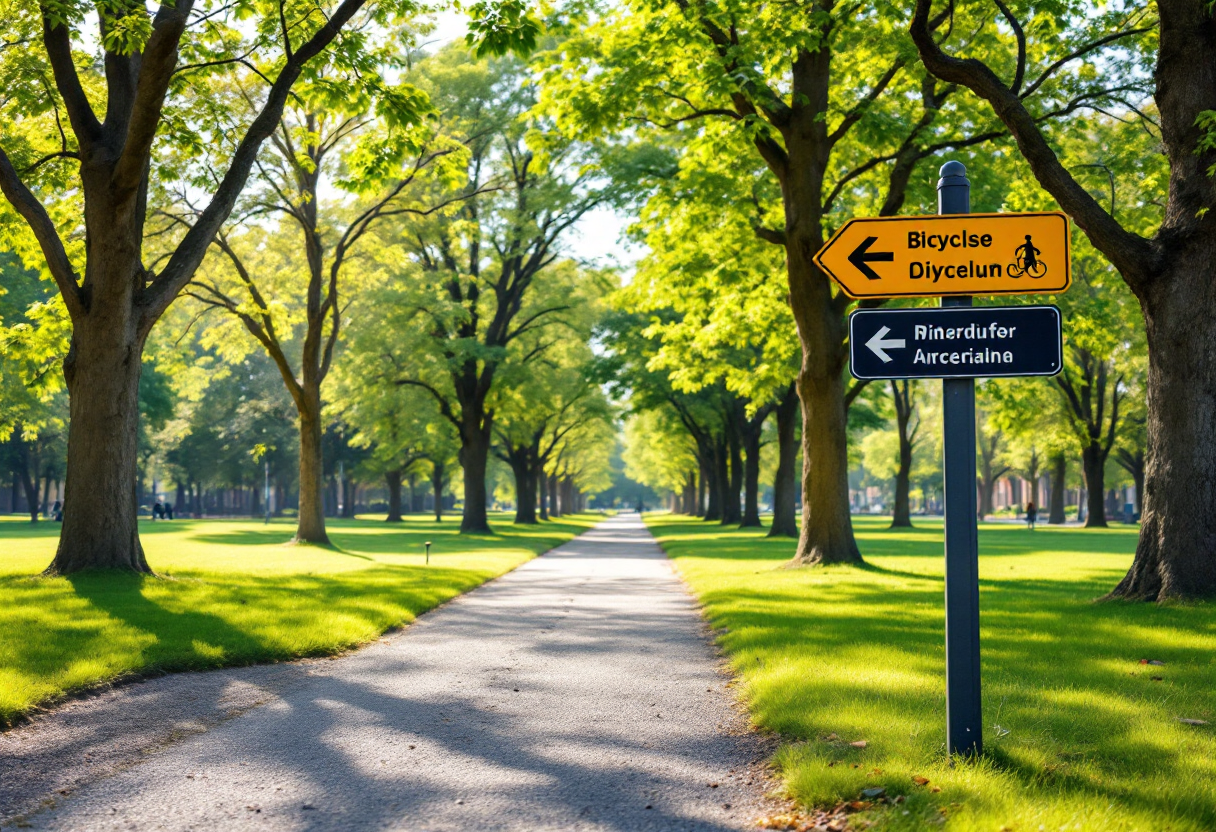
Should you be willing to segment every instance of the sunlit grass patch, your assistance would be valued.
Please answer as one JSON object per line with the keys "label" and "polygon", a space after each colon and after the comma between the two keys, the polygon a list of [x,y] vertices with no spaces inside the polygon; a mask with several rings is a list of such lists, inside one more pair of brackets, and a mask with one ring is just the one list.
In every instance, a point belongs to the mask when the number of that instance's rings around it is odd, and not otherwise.
{"label": "sunlit grass patch", "polygon": [[[1211,604],[1167,606],[1097,601],[1124,575],[1135,547],[1136,528],[1027,530],[1016,524],[982,524],[980,535],[981,621],[986,758],[977,763],[950,767],[945,754],[944,637],[941,522],[918,519],[916,530],[887,531],[884,518],[854,518],[868,568],[782,569],[792,553],[793,543],[668,515],[649,517],[651,528],[700,599],[740,679],[740,689],[758,726],[778,732],[787,740],[775,758],[790,795],[807,806],[857,799],[863,789],[881,787],[904,802],[877,806],[860,815],[880,829],[1032,830],[1214,830],[1216,825],[1216,610]],[[1185,725],[1178,718],[1207,720],[1209,725]],[[1140,665],[1141,658],[1165,661],[1164,665]]]}
{"label": "sunlit grass patch", "polygon": [[[514,526],[507,514],[493,518],[494,536],[460,536],[458,517],[441,522],[416,516],[399,525],[375,520],[329,521],[334,548],[284,545],[294,531],[291,523],[232,520],[145,522],[140,526],[147,558],[159,577],[87,572],[64,579],[38,576],[53,557],[59,527],[54,523],[0,522],[0,726],[54,697],[130,673],[211,668],[339,652],[365,642],[577,535],[601,518],[590,515],[566,517],[532,527]],[[433,541],[429,566],[424,564],[426,540]]]}

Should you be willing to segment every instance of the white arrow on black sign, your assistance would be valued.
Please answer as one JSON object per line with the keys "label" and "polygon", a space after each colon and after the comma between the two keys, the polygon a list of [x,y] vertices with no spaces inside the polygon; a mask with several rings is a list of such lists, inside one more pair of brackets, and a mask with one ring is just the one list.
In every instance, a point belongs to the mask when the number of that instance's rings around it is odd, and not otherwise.
{"label": "white arrow on black sign", "polygon": [[907,345],[905,339],[890,339],[884,340],[885,336],[890,332],[890,328],[886,326],[882,326],[874,335],[873,337],[866,342],[866,346],[885,363],[889,363],[893,359],[884,351],[888,349],[903,348]]}

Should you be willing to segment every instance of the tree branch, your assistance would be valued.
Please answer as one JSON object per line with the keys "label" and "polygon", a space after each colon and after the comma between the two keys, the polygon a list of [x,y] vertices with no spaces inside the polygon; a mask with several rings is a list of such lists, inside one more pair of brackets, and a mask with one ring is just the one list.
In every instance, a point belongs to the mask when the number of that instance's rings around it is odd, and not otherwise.
{"label": "tree branch", "polygon": [[78,283],[78,279],[67,254],[65,246],[46,209],[19,177],[6,153],[0,148],[0,190],[26,222],[38,241],[49,270],[56,284],[71,318],[76,321],[88,311],[87,300]]}
{"label": "tree branch", "polygon": [[141,328],[147,331],[189,281],[201,262],[212,239],[230,213],[244,185],[262,144],[274,130],[279,121],[292,86],[300,74],[305,63],[324,49],[337,35],[339,31],[364,4],[366,0],[344,0],[330,19],[286,62],[268,93],[264,106],[247,131],[235,151],[229,168],[210,202],[177,248],[164,270],[153,282],[145,294]]}
{"label": "tree branch", "polygon": [[1011,132],[1021,152],[1039,182],[1073,218],[1094,244],[1115,266],[1133,289],[1143,288],[1157,270],[1157,256],[1153,246],[1143,238],[1125,229],[1109,215],[1063,166],[1018,95],[1005,87],[987,65],[976,59],[961,59],[947,56],[934,40],[928,28],[931,0],[917,0],[911,33],[926,68],[940,79],[966,87],[989,103],[997,115]]}

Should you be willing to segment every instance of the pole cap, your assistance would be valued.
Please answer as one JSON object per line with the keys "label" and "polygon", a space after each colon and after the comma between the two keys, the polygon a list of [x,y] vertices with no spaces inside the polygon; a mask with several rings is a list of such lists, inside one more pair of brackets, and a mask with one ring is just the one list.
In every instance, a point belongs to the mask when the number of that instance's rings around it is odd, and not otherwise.
{"label": "pole cap", "polygon": [[939,190],[945,187],[962,186],[968,186],[969,182],[966,175],[966,167],[960,162],[951,160],[942,165],[939,172],[940,177],[937,187]]}

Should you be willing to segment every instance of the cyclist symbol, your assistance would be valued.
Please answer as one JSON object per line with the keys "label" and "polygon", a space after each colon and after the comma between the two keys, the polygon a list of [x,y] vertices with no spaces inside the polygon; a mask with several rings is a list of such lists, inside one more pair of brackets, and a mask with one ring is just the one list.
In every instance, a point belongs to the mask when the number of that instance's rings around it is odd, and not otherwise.
{"label": "cyclist symbol", "polygon": [[1025,275],[1035,279],[1041,278],[1046,274],[1047,268],[1037,257],[1042,252],[1033,245],[1031,235],[1025,235],[1026,243],[1015,248],[1015,263],[1008,265],[1008,273],[1010,277],[1018,278]]}

